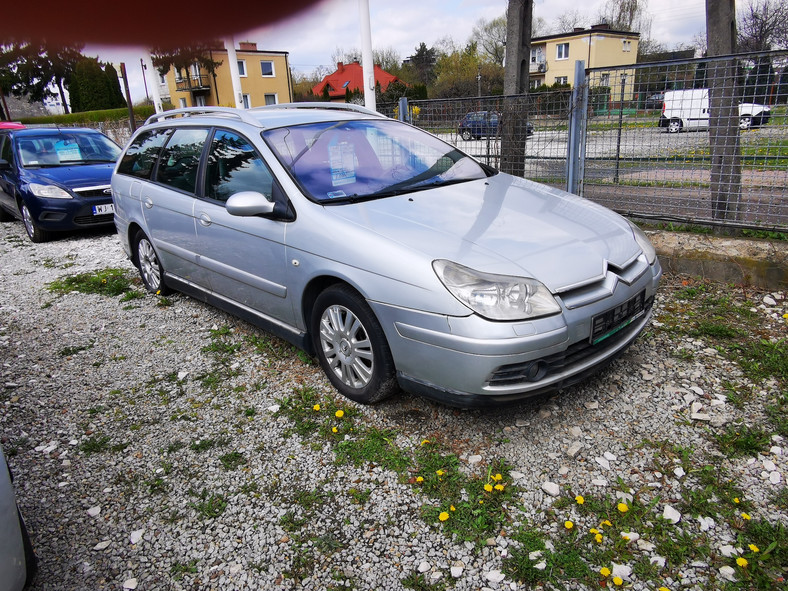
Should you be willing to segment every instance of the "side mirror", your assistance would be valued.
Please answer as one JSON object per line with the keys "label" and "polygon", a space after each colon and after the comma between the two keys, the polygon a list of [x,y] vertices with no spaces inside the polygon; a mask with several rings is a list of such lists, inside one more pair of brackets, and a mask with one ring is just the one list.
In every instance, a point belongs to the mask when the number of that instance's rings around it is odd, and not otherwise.
{"label": "side mirror", "polygon": [[275,203],[267,199],[263,194],[253,191],[245,191],[236,193],[229,197],[225,205],[227,211],[232,215],[246,217],[265,215],[271,215],[274,211]]}

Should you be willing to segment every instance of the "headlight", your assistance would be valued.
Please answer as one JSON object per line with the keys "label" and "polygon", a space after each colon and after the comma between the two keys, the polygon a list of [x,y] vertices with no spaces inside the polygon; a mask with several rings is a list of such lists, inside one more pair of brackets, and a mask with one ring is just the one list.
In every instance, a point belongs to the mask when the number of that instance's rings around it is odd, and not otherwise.
{"label": "headlight", "polygon": [[492,320],[520,320],[531,319],[560,312],[561,308],[545,286],[535,279],[483,273],[446,260],[437,260],[432,263],[437,276],[454,297],[479,315]]}
{"label": "headlight", "polygon": [[647,259],[650,266],[656,261],[656,251],[648,238],[642,230],[632,222],[629,222],[633,230],[634,237]]}
{"label": "headlight", "polygon": [[36,183],[31,183],[28,185],[30,190],[35,196],[39,197],[59,199],[71,199],[72,195],[60,187],[53,185],[44,185]]}

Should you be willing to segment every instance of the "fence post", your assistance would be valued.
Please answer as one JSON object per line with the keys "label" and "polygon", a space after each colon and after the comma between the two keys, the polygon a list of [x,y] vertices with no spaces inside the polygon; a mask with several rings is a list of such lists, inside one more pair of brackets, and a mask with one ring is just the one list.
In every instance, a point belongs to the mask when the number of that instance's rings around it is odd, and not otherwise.
{"label": "fence post", "polygon": [[614,184],[619,184],[620,156],[621,148],[621,141],[623,125],[623,107],[625,95],[625,88],[627,77],[627,73],[621,73],[621,88],[619,110],[616,155],[616,162],[614,180]]}
{"label": "fence post", "polygon": [[566,174],[566,191],[580,196],[584,165],[583,140],[588,108],[588,87],[585,72],[585,63],[582,59],[575,62],[575,72],[571,98],[568,136]]}
{"label": "fence post", "polygon": [[398,103],[398,120],[405,122],[410,122],[409,110],[408,101],[407,97],[400,97]]}

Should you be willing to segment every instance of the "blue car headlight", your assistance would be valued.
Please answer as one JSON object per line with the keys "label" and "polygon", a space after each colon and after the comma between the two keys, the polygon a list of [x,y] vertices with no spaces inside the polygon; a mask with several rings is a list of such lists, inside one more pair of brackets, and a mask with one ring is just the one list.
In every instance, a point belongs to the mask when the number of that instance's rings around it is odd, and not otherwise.
{"label": "blue car headlight", "polygon": [[54,185],[47,185],[36,183],[29,183],[28,187],[32,194],[37,197],[59,199],[71,199],[74,197],[61,187]]}

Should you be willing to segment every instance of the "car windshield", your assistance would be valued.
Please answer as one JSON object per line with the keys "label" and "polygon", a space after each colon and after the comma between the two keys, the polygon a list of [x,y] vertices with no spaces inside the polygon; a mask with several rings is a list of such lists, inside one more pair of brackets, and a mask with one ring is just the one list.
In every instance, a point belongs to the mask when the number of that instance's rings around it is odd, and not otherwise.
{"label": "car windshield", "polygon": [[454,147],[425,132],[393,120],[354,120],[314,123],[273,129],[263,132],[264,138],[307,196],[318,202],[336,204],[380,198],[462,182],[484,178],[493,173]]}
{"label": "car windshield", "polygon": [[53,167],[100,163],[111,163],[116,161],[120,153],[120,148],[106,137],[98,133],[73,133],[56,131],[46,135],[31,135],[18,137],[17,143],[20,160],[24,167]]}

